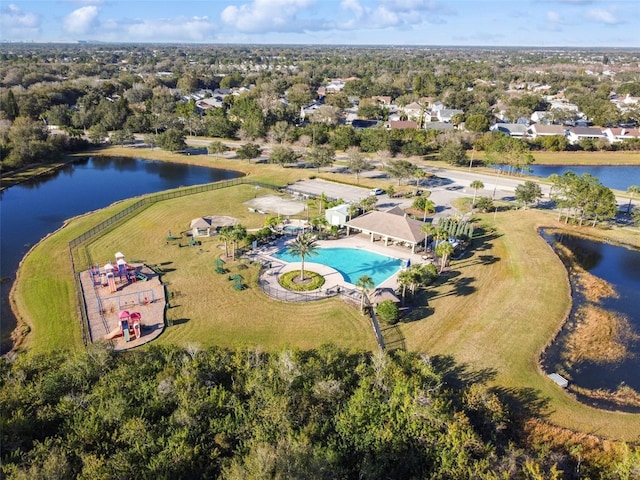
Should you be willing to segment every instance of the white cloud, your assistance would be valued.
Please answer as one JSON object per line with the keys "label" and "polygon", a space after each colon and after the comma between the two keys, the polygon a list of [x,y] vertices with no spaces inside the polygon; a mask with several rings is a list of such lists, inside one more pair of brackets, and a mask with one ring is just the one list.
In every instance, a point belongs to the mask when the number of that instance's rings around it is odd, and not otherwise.
{"label": "white cloud", "polygon": [[556,23],[561,23],[561,18],[559,14],[557,12],[553,11],[548,11],[546,14],[546,20],[551,23],[558,24]]}
{"label": "white cloud", "polygon": [[606,10],[600,9],[590,9],[586,12],[585,16],[589,19],[598,23],[602,23],[610,25],[615,25],[621,23],[614,15],[614,14]]}
{"label": "white cloud", "polygon": [[[226,7],[221,13],[221,19],[227,24],[242,32],[263,33],[268,32],[301,31],[312,27],[312,22],[299,19],[297,14],[313,4],[311,0],[255,0],[251,3],[247,3],[239,6],[231,5]],[[325,21],[316,22],[315,28],[319,28],[319,24]]]}
{"label": "white cloud", "polygon": [[357,17],[355,18],[361,18],[365,12],[365,8],[362,6],[358,0],[342,0],[340,5],[343,10],[350,11]]}
{"label": "white cloud", "polygon": [[65,31],[69,33],[80,34],[84,34],[89,32],[97,25],[98,9],[95,5],[82,7],[74,11],[66,17],[64,19],[63,23]]}
{"label": "white cloud", "polygon": [[1,38],[28,38],[38,34],[40,31],[41,20],[39,16],[30,12],[23,12],[19,7],[14,4],[10,4],[0,10],[0,24],[2,32]]}
{"label": "white cloud", "polygon": [[107,20],[101,24],[104,40],[119,41],[124,40],[150,42],[154,41],[173,42],[183,41],[190,42],[202,42],[214,40],[214,36],[218,26],[206,16],[150,19],[136,19],[123,21]]}
{"label": "white cloud", "polygon": [[86,5],[101,5],[105,3],[105,1],[103,0],[58,0],[64,3],[70,3]]}

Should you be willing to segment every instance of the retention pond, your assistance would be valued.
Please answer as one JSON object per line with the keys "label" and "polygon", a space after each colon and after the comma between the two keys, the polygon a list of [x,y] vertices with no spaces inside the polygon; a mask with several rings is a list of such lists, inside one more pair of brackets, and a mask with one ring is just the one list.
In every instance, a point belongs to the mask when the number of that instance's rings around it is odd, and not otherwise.
{"label": "retention pond", "polygon": [[572,391],[583,401],[599,407],[640,412],[640,315],[637,304],[640,291],[640,250],[549,231],[542,231],[543,236],[563,257],[570,256],[575,264],[569,268],[573,295],[573,305],[570,317],[555,341],[545,353],[542,365],[548,373],[557,372],[569,379]]}

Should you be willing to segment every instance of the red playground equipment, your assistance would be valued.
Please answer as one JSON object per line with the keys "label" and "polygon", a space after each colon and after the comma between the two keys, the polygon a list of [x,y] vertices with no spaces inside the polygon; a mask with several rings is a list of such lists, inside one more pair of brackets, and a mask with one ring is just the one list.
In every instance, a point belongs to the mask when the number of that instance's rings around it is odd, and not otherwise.
{"label": "red playground equipment", "polygon": [[132,341],[132,334],[137,339],[141,338],[142,324],[142,315],[138,312],[131,312],[124,310],[119,313],[119,318],[118,327],[105,336],[106,341],[122,335],[126,343]]}

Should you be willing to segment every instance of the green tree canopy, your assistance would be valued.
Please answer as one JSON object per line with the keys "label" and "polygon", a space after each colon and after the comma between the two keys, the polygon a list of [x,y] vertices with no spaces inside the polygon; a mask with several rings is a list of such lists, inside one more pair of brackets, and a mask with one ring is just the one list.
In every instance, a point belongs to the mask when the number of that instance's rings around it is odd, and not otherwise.
{"label": "green tree canopy", "polygon": [[243,159],[251,159],[256,158],[260,156],[262,152],[261,148],[257,144],[253,143],[246,143],[237,149],[236,151],[238,158]]}

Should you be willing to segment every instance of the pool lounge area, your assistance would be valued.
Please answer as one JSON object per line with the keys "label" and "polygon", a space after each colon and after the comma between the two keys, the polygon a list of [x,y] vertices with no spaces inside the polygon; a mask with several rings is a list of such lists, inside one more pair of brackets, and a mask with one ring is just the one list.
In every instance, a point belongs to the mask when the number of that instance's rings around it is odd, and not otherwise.
{"label": "pool lounge area", "polygon": [[[377,286],[399,271],[407,262],[406,260],[381,254],[367,249],[344,246],[325,246],[317,249],[317,254],[306,257],[305,263],[320,264],[331,268],[340,273],[346,282],[353,284],[363,275],[367,275],[372,278],[373,282]],[[300,257],[292,255],[284,248],[276,252],[271,256],[288,263],[300,263]]]}
{"label": "pool lounge area", "polygon": [[[419,254],[415,254],[405,247],[390,245],[385,246],[383,242],[372,242],[367,234],[357,234],[335,240],[321,240],[317,242],[319,248],[332,248],[345,247],[364,250],[376,253],[385,257],[393,257],[402,262],[401,266],[407,265],[407,259],[411,264],[424,263],[425,259]],[[254,253],[252,259],[271,266],[263,272],[263,280],[273,288],[280,288],[277,279],[278,275],[301,267],[299,262],[289,263],[274,256],[275,253],[284,249],[291,238],[282,237],[276,242]],[[326,278],[322,290],[334,290],[339,287],[343,289],[354,290],[356,286],[344,279],[341,273],[331,267],[313,262],[316,257],[305,258],[305,268],[309,268],[321,274]],[[397,280],[397,272],[402,268],[398,269],[375,287],[380,288],[390,288],[396,290],[399,286]],[[371,275],[366,270],[363,274]]]}

